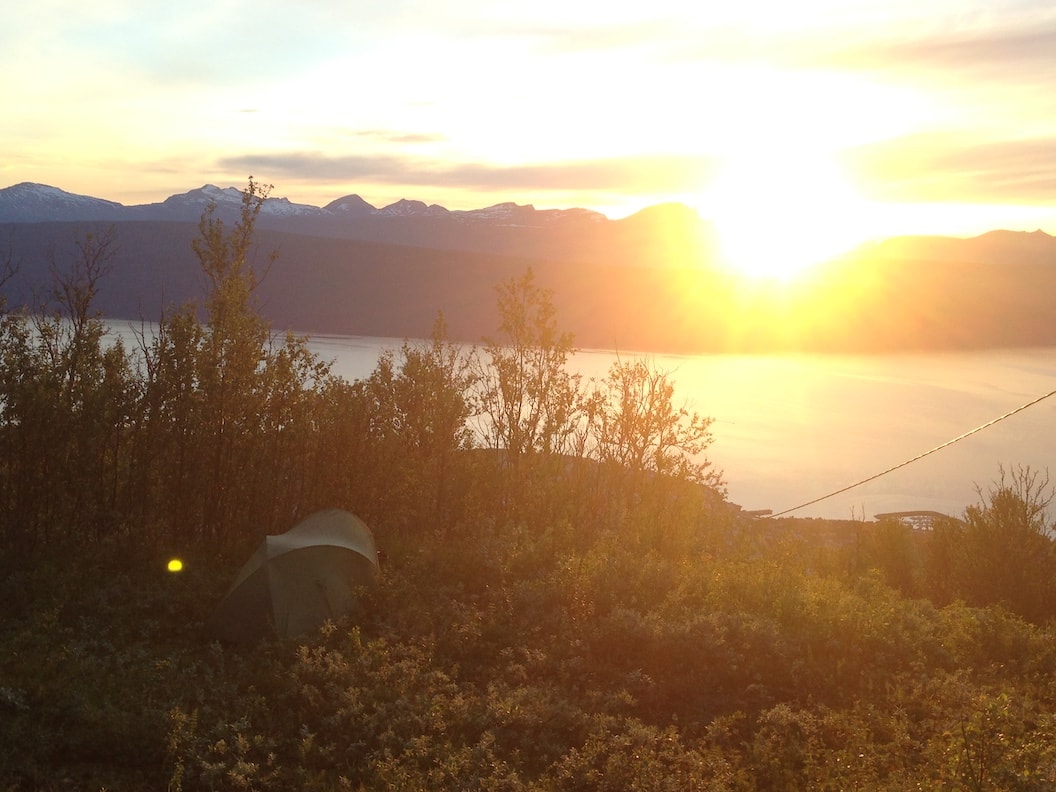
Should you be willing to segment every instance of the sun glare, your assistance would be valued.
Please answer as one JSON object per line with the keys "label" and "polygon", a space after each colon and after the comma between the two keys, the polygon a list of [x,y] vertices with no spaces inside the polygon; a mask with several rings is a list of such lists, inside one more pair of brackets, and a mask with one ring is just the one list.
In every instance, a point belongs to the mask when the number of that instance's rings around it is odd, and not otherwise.
{"label": "sun glare", "polygon": [[812,266],[850,249],[864,240],[865,211],[863,202],[832,158],[820,153],[804,152],[761,153],[754,151],[726,158],[704,199],[702,215],[714,222],[724,266],[748,277],[788,281]]}

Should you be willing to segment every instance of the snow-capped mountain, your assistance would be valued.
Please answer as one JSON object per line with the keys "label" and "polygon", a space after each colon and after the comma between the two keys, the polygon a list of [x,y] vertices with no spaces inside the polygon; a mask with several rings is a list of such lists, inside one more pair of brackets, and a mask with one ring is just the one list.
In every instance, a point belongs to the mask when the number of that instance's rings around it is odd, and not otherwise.
{"label": "snow-capped mountain", "polygon": [[[214,203],[218,211],[229,210],[236,210],[242,205],[243,193],[234,187],[220,188],[213,185],[205,185],[189,192],[171,196],[160,204],[153,204],[132,208],[145,210],[154,215],[166,212],[175,212],[181,214],[192,212],[196,218],[200,216],[202,211]],[[292,203],[286,197],[266,199],[261,208],[261,214],[279,217],[304,216],[313,216],[325,211],[310,205]]]}
{"label": "snow-capped mountain", "polygon": [[24,182],[0,190],[0,222],[43,222],[66,221],[115,220],[120,219],[126,207],[116,202],[70,193],[55,187],[34,183]]}
{"label": "snow-capped mountain", "polygon": [[[473,251],[501,255],[538,257],[556,260],[612,259],[611,248],[622,251],[617,257],[648,259],[656,257],[641,247],[642,237],[633,218],[613,221],[599,213],[584,209],[537,210],[534,206],[508,202],[473,210],[453,210],[418,200],[402,199],[379,209],[354,193],[320,207],[292,202],[284,197],[268,197],[263,203],[256,223],[257,229],[332,239],[342,239],[428,249]],[[140,222],[197,224],[206,208],[213,206],[217,217],[228,223],[237,219],[244,195],[240,189],[207,184],[158,202],[128,206],[87,196],[75,195],[47,185],[24,183],[0,190],[0,223],[77,222],[134,223]],[[640,242],[635,246],[616,241],[597,257],[595,247],[610,237],[624,238],[629,233]]]}
{"label": "snow-capped mountain", "polygon": [[446,217],[450,215],[449,210],[438,205],[428,205],[421,201],[415,200],[402,199],[376,212],[375,214],[390,217]]}
{"label": "snow-capped mountain", "polygon": [[219,205],[240,205],[242,200],[242,192],[233,187],[221,188],[208,184],[200,188],[192,190],[186,193],[171,196],[162,203],[171,206],[178,206],[189,205],[200,206],[215,203]]}
{"label": "snow-capped mountain", "polygon": [[378,210],[357,194],[354,194],[337,199],[326,205],[325,210],[337,216],[355,217],[368,216],[373,214]]}
{"label": "snow-capped mountain", "polygon": [[[242,191],[233,187],[221,188],[211,184],[169,197],[157,203],[126,206],[116,202],[69,193],[57,188],[41,184],[24,183],[0,189],[0,222],[108,221],[137,220],[166,221],[197,221],[205,208],[213,204],[221,216],[237,212],[242,202]],[[476,210],[454,210],[417,200],[403,199],[382,208],[375,207],[354,193],[336,200],[323,207],[294,203],[284,197],[268,197],[261,207],[261,218],[283,219],[310,218],[316,221],[344,221],[368,218],[383,219],[423,219],[480,222],[489,224],[523,226],[543,226],[564,220],[605,221],[604,215],[583,209],[537,211],[533,206],[504,203]]]}

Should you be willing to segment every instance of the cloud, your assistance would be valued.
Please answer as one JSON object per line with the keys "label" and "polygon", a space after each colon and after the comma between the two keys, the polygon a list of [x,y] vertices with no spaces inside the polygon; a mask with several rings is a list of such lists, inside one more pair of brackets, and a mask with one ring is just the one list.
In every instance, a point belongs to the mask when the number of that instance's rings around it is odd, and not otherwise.
{"label": "cloud", "polygon": [[870,197],[882,200],[981,203],[1056,204],[1056,136],[1021,139],[979,140],[978,136],[964,131],[916,134],[856,148],[845,152],[845,164]]}
{"label": "cloud", "polygon": [[411,133],[380,129],[373,130],[363,130],[352,133],[354,136],[384,143],[414,144],[423,143],[433,143],[444,142],[448,139],[446,135],[434,133]]}
{"label": "cloud", "polygon": [[831,67],[842,69],[917,74],[936,73],[967,80],[981,78],[989,82],[1013,76],[1050,83],[1053,52],[1056,52],[1056,19],[1038,19],[1024,17],[1016,25],[983,29],[952,30],[911,37],[890,38],[861,43],[847,47],[820,46],[810,52],[800,50],[788,58],[792,65]]}
{"label": "cloud", "polygon": [[218,163],[220,168],[225,169],[265,173],[323,182],[338,182],[361,179],[380,181],[387,183],[416,183],[409,178],[413,172],[412,160],[389,156],[328,156],[313,152],[281,152],[277,153],[260,153],[221,158]]}
{"label": "cloud", "polygon": [[483,163],[454,163],[432,159],[386,155],[380,156],[331,156],[316,152],[251,153],[222,159],[219,164],[228,169],[267,174],[269,178],[281,177],[333,182],[368,181],[396,185],[423,185],[491,191],[506,190],[601,190],[632,193],[676,193],[699,190],[713,172],[715,163],[707,157],[668,155],[645,155],[577,161],[513,165],[498,165]]}

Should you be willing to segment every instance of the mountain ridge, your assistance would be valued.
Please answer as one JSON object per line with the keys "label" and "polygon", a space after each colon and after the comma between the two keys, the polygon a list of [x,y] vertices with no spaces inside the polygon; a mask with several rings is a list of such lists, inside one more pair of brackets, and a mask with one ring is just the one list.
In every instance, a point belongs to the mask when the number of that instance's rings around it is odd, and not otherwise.
{"label": "mountain ridge", "polygon": [[[239,208],[242,201],[242,191],[234,187],[222,188],[212,184],[171,195],[159,202],[128,205],[96,197],[72,193],[50,185],[32,182],[22,182],[0,189],[0,222],[47,222],[71,218],[57,215],[75,205],[84,207],[85,215],[74,219],[105,221],[116,220],[183,220],[186,209],[191,208],[199,212],[211,203],[216,203],[218,210]],[[559,218],[591,218],[596,220],[609,219],[600,213],[581,208],[537,210],[533,205],[505,202],[470,210],[455,210],[414,199],[402,198],[384,207],[376,207],[354,193],[336,199],[321,207],[309,204],[295,203],[284,197],[267,197],[261,204],[261,217],[298,215],[311,216],[331,216],[337,209],[342,215],[451,217],[488,221],[515,216],[521,220],[533,218],[544,223]]]}
{"label": "mountain ridge", "polygon": [[[511,203],[461,213],[407,199],[385,214],[354,194],[331,203],[328,216],[302,210],[281,198],[259,217],[254,241],[258,262],[279,253],[257,293],[261,311],[277,328],[313,333],[424,338],[438,310],[444,313],[454,339],[474,343],[495,331],[495,284],[532,268],[540,285],[552,291],[559,319],[582,347],[676,353],[867,352],[1056,345],[1056,314],[1049,303],[1056,290],[1056,238],[1042,232],[995,231],[969,238],[933,236],[899,237],[875,242],[818,266],[809,277],[785,287],[746,281],[716,266],[714,231],[689,206],[660,204],[618,221],[584,210],[540,210]],[[38,219],[48,205],[63,220],[5,221],[0,201],[0,269],[5,257],[19,272],[1,286],[10,307],[32,305],[57,272],[71,272],[83,234],[117,231],[112,270],[101,285],[97,307],[107,318],[155,320],[172,306],[202,299],[206,288],[192,248],[202,210],[215,200],[219,214],[237,212],[242,192],[207,186],[173,197],[166,220],[153,220],[143,211],[130,220],[84,219],[87,212],[113,212],[115,204],[54,189],[16,185]],[[19,190],[6,187],[0,197],[12,198]]]}
{"label": "mountain ridge", "polygon": [[[714,233],[710,223],[689,205],[672,202],[649,205],[627,217],[613,220],[598,212],[582,208],[537,210],[533,205],[503,202],[471,210],[453,210],[416,199],[402,198],[381,208],[373,205],[354,192],[321,206],[291,202],[287,197],[268,197],[262,203],[258,225],[287,231],[357,239],[371,239],[375,236],[356,226],[339,227],[342,221],[357,220],[406,221],[421,220],[474,221],[483,226],[545,229],[564,223],[580,229],[584,226],[640,227],[640,233],[655,234],[658,225],[682,234],[693,232],[709,237],[709,252],[715,253]],[[198,221],[203,211],[212,203],[221,217],[236,217],[243,198],[241,189],[206,184],[152,203],[127,205],[106,199],[68,192],[57,187],[33,182],[23,182],[0,189],[0,224],[16,222],[118,221]],[[1056,238],[1040,229],[1028,232],[996,229],[971,236],[937,235],[898,235],[864,244],[846,253],[867,251],[871,255],[904,257],[907,245],[919,256],[923,248],[944,259],[970,248],[1016,245],[1049,254],[1046,249]],[[415,234],[398,242],[418,247]],[[437,240],[429,238],[421,246],[434,247]]]}
{"label": "mountain ridge", "polygon": [[[256,227],[290,233],[383,243],[428,249],[455,250],[576,262],[605,257],[614,263],[637,264],[645,261],[663,266],[674,252],[654,249],[655,229],[668,215],[679,236],[692,244],[692,254],[702,261],[715,257],[714,230],[685,206],[659,205],[618,221],[588,209],[537,209],[533,206],[505,202],[474,210],[454,210],[412,199],[402,199],[379,209],[354,193],[319,207],[293,203],[285,198],[267,198],[262,204]],[[213,204],[218,217],[228,222],[237,219],[242,199],[242,191],[208,185],[171,196],[160,202],[128,206],[27,182],[0,190],[0,224],[67,221],[100,222],[198,222],[204,210]]]}

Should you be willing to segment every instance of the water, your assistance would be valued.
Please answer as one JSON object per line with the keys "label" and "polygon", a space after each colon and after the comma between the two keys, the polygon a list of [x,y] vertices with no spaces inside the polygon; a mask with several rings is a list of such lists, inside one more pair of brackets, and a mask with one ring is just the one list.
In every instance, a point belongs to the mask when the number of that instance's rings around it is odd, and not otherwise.
{"label": "water", "polygon": [[[677,359],[657,358],[657,362],[674,364],[679,387],[699,412],[715,417],[710,457],[725,471],[731,500],[749,509],[769,509],[779,512],[811,501],[895,467],[1056,389],[1056,348],[937,354],[874,356],[709,356]],[[793,512],[797,516],[838,518],[869,517],[881,512],[926,509],[957,515],[978,499],[976,484],[986,490],[999,474],[999,465],[1045,468],[1052,463],[1056,422],[1056,397],[1050,398],[980,432],[849,491]]]}
{"label": "water", "polygon": [[[648,355],[654,365],[671,373],[676,385],[676,398],[691,410],[713,418],[713,443],[707,455],[725,475],[730,500],[748,509],[788,510],[890,469],[1056,389],[1056,347],[899,355],[697,356]],[[881,512],[926,509],[959,516],[966,506],[978,502],[977,485],[985,491],[999,475],[999,466],[1028,465],[1037,470],[1056,466],[1056,402],[1056,395],[961,441],[849,491],[792,512],[795,517],[870,518]],[[316,335],[309,344],[322,359],[334,361],[334,372],[351,379],[369,376],[383,350],[399,348],[400,339]],[[587,377],[604,375],[616,356],[606,350],[584,350],[574,356],[570,367]]]}

